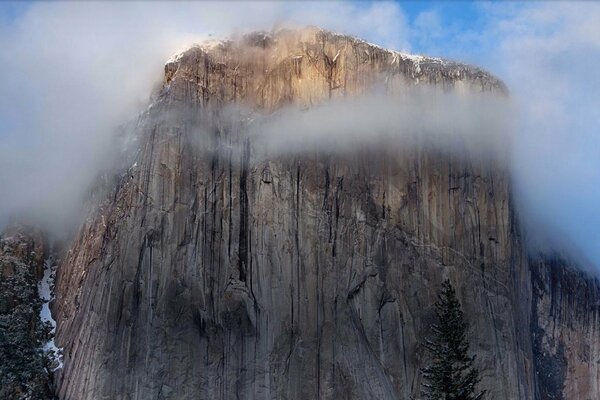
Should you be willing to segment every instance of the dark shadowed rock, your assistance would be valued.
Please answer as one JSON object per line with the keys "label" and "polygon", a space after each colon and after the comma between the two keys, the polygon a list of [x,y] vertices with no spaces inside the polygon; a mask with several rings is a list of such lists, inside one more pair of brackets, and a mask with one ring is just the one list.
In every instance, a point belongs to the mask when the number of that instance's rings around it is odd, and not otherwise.
{"label": "dark shadowed rock", "polygon": [[43,350],[43,346],[47,340],[50,328],[40,318],[42,303],[38,293],[38,283],[44,273],[44,261],[48,253],[48,247],[43,234],[33,228],[13,223],[0,234],[0,399],[30,399],[49,400],[54,399],[52,392],[52,373],[49,369],[50,362]]}

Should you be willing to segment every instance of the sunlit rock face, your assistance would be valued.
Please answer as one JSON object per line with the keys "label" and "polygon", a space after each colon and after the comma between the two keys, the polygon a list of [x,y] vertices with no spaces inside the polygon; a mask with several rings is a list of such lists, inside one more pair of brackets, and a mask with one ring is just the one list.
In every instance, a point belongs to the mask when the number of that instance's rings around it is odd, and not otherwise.
{"label": "sunlit rock face", "polygon": [[[316,148],[300,153],[256,157],[257,147],[245,133],[249,122],[224,111],[232,104],[240,104],[258,113],[269,113],[291,104],[306,108],[332,98],[356,96],[375,88],[391,95],[425,83],[442,91],[507,93],[502,83],[480,69],[460,64],[388,51],[355,39],[315,29],[248,35],[237,40],[199,44],[166,63],[163,88],[141,120],[137,135],[138,150],[130,168],[104,185],[105,195],[92,197],[89,215],[59,268],[54,313],[57,317],[57,345],[64,348],[64,366],[58,383],[60,399],[406,399],[419,397],[424,356],[423,342],[433,318],[433,304],[442,281],[449,277],[457,289],[470,324],[471,347],[482,374],[481,388],[497,399],[545,398],[539,386],[533,351],[540,348],[532,332],[547,313],[533,299],[532,277],[512,206],[509,177],[502,162],[420,145],[357,149],[351,154],[329,154]],[[595,354],[594,319],[578,324],[593,330],[581,335],[579,359]],[[597,398],[597,388],[575,389],[578,379],[562,379],[560,393],[585,393],[582,398]],[[542,272],[534,273],[534,282],[547,282]],[[578,366],[577,377],[591,373]]]}

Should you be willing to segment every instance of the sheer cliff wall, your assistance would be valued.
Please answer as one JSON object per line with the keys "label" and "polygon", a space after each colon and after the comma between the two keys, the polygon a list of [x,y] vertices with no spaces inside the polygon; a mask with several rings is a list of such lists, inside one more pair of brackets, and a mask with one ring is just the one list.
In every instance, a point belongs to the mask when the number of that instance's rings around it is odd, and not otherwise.
{"label": "sheer cliff wall", "polygon": [[[478,68],[437,59],[406,56],[361,41],[315,29],[254,35],[231,41],[209,43],[194,47],[166,63],[163,89],[140,123],[139,150],[132,168],[107,186],[108,194],[95,205],[58,270],[57,299],[53,307],[57,322],[57,343],[64,348],[64,366],[59,383],[60,399],[319,399],[406,399],[419,396],[424,352],[421,345],[433,316],[433,304],[442,281],[448,277],[456,287],[470,323],[471,348],[482,372],[482,385],[496,399],[528,399],[540,396],[534,360],[532,286],[532,277],[519,235],[506,168],[498,162],[421,146],[358,150],[351,155],[329,154],[318,149],[299,155],[254,158],[256,147],[245,135],[245,122],[219,119],[225,106],[235,102],[267,114],[291,103],[306,108],[330,98],[359,95],[376,86],[391,94],[425,83],[444,91],[489,91],[505,96],[504,84]],[[213,123],[203,125],[205,115],[211,115]]]}

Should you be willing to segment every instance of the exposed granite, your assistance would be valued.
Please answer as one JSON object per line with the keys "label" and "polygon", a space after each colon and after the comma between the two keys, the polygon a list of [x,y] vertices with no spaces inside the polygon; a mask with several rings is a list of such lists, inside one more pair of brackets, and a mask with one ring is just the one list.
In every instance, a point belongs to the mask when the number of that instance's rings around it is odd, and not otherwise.
{"label": "exposed granite", "polygon": [[341,399],[406,399],[420,395],[423,338],[433,315],[433,304],[442,281],[448,276],[456,287],[471,326],[471,345],[491,399],[531,399],[539,396],[532,341],[532,281],[511,202],[509,177],[505,167],[493,160],[474,159],[468,152],[458,155],[423,147],[367,149],[348,155],[317,153],[255,160],[253,144],[246,139],[244,122],[220,119],[223,107],[237,101],[259,112],[270,112],[289,103],[307,107],[331,97],[358,95],[377,85],[392,94],[425,82],[443,90],[507,92],[502,82],[477,68],[438,59],[402,55],[355,39],[314,29],[247,36],[238,40],[200,44],[167,62],[163,89],[141,123],[137,162],[113,184],[107,184],[108,195],[94,206],[59,269],[56,304],[58,345],[64,347],[64,369],[59,387],[60,399]]}
{"label": "exposed granite", "polygon": [[573,264],[558,256],[538,256],[531,259],[532,282],[533,286],[532,319],[533,347],[538,385],[538,398],[542,400],[576,399],[589,400],[598,398],[600,390],[600,283],[597,278],[580,270]]}
{"label": "exposed granite", "polygon": [[42,302],[38,294],[38,282],[42,277],[44,270],[44,262],[48,249],[44,235],[32,228],[17,224],[13,224],[0,234],[0,399],[13,399],[50,400],[54,398],[52,391],[52,372],[48,370],[50,363],[43,350],[43,346],[48,336],[50,328],[43,323],[39,316]]}

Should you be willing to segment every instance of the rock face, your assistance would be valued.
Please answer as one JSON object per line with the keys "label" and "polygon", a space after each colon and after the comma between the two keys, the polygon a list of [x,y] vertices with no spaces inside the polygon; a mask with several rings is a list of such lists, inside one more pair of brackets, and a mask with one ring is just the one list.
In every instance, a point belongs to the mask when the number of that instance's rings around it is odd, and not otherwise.
{"label": "rock face", "polygon": [[52,377],[48,370],[50,362],[42,350],[50,328],[45,325],[40,318],[40,310],[43,302],[38,295],[38,282],[42,277],[44,270],[44,261],[49,249],[42,234],[24,226],[12,225],[0,235],[0,399],[31,399],[48,400],[54,398],[51,391]]}
{"label": "rock face", "polygon": [[[377,85],[392,94],[425,82],[445,91],[488,91],[505,95],[503,83],[477,68],[436,59],[402,55],[355,39],[315,29],[251,35],[232,41],[208,43],[192,48],[166,63],[163,89],[142,120],[135,164],[106,188],[107,194],[97,202],[59,268],[54,313],[57,317],[57,344],[64,348],[64,369],[58,383],[60,399],[419,399],[424,350],[421,345],[433,317],[433,304],[443,279],[450,278],[460,297],[471,326],[471,350],[477,354],[483,387],[496,399],[598,398],[597,286],[580,274],[559,276],[551,264],[530,262],[521,242],[505,167],[499,162],[437,151],[425,146],[357,150],[354,154],[336,155],[315,150],[309,154],[256,158],[254,145],[245,135],[245,122],[222,118],[228,104],[239,103],[265,114],[290,103],[305,108],[330,98],[358,95]],[[550,379],[538,373],[551,364]],[[579,298],[583,286],[590,298]]]}
{"label": "rock face", "polygon": [[600,282],[587,276],[570,263],[558,257],[549,257],[545,256],[531,260],[533,293],[532,328],[534,359],[538,382],[538,399],[582,399],[591,400],[599,397],[600,391],[600,332]]}

